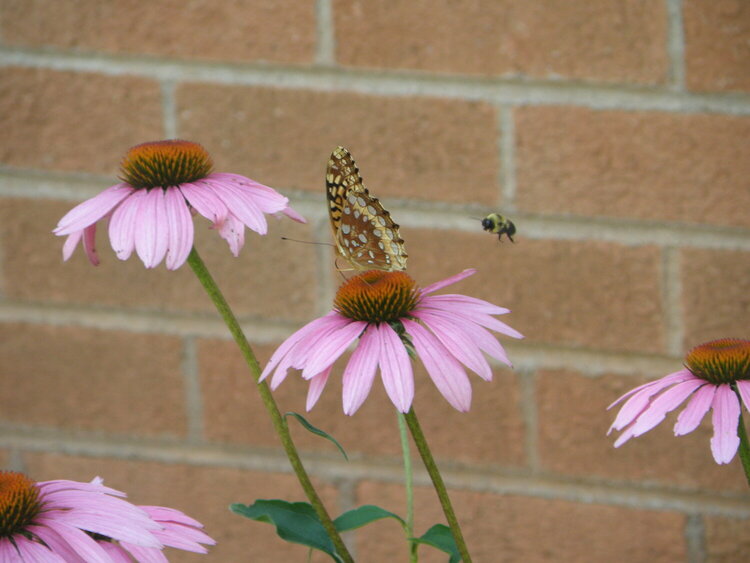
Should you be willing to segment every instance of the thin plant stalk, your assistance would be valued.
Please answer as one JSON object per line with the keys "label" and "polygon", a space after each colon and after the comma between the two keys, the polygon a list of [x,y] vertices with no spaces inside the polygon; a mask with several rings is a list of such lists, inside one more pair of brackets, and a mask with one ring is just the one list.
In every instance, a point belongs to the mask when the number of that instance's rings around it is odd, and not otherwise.
{"label": "thin plant stalk", "polygon": [[413,473],[407,426],[403,412],[398,412],[397,415],[404,467],[406,502],[406,518],[405,531],[409,542],[410,558],[411,563],[418,561],[418,543],[413,541],[414,535],[414,506],[413,483]]}
{"label": "thin plant stalk", "polygon": [[471,563],[471,558],[446,488],[436,463],[432,455],[415,413],[413,406],[405,416],[406,422],[412,435],[412,437],[434,486],[460,555],[464,563]]}
{"label": "thin plant stalk", "polygon": [[[316,491],[304,467],[291,437],[286,421],[280,412],[269,388],[264,381],[257,385],[263,403],[266,408],[292,467],[306,495],[342,560],[349,563],[354,561]],[[245,360],[256,383],[261,375],[260,366],[245,336],[239,323],[194,246],[187,260],[229,329]]]}
{"label": "thin plant stalk", "polygon": [[740,439],[739,456],[748,484],[750,485],[750,445],[744,423],[741,409],[738,424],[738,435]]}

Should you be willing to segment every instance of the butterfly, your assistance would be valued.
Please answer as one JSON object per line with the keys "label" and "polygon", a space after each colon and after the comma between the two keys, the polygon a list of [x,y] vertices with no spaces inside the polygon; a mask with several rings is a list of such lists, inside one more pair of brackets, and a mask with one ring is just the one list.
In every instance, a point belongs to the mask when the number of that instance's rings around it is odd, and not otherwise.
{"label": "butterfly", "polygon": [[339,253],[355,270],[367,270],[374,269],[390,271],[406,269],[407,256],[403,240],[399,234],[399,225],[394,222],[377,198],[371,196],[364,186],[358,168],[348,150],[339,146],[332,153],[328,162],[326,176],[327,198],[329,205],[329,216],[335,243]]}

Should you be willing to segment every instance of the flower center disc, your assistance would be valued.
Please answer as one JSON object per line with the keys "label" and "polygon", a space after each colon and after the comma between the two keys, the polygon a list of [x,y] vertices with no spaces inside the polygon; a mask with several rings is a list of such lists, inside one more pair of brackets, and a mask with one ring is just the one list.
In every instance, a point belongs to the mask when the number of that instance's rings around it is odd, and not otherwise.
{"label": "flower center disc", "polygon": [[179,140],[166,140],[136,145],[129,150],[121,163],[121,179],[133,187],[138,188],[151,188],[172,186],[201,179],[210,174],[213,168],[213,162],[207,151],[200,145],[194,142]]}
{"label": "flower center disc", "polygon": [[41,506],[38,500],[39,490],[35,485],[34,481],[20,473],[8,471],[0,471],[0,537],[10,537],[23,530],[30,525],[41,510]]}
{"label": "flower center disc", "polygon": [[741,339],[726,338],[705,343],[695,347],[686,355],[686,366],[695,376],[714,384],[731,383],[738,380],[750,379],[750,341]]}
{"label": "flower center disc", "polygon": [[343,315],[349,318],[374,323],[394,321],[407,316],[415,307],[418,296],[416,282],[404,272],[388,272],[373,270],[356,276],[343,283],[339,289],[334,300],[334,306]]}

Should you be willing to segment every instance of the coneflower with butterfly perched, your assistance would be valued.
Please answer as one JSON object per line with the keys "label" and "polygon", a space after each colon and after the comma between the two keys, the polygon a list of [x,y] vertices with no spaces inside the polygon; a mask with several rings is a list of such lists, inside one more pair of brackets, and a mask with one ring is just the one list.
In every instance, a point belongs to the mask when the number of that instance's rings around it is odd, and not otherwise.
{"label": "coneflower with butterfly perched", "polygon": [[373,269],[389,271],[405,270],[407,258],[404,243],[399,234],[399,225],[394,222],[377,198],[371,196],[365,187],[358,168],[348,150],[339,146],[332,153],[328,162],[326,176],[327,198],[329,205],[329,216],[335,243],[339,253],[351,266],[355,270],[369,270]]}

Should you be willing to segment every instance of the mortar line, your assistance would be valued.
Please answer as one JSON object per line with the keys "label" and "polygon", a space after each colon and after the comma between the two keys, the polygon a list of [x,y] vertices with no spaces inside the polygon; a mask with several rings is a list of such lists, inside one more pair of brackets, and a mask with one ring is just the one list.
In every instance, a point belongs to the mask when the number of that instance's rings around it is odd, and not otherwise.
{"label": "mortar line", "polygon": [[521,416],[525,426],[525,439],[524,446],[529,468],[531,469],[532,474],[537,474],[541,471],[539,451],[539,427],[537,403],[538,374],[525,370],[518,370],[519,383],[521,388],[520,396],[522,403],[520,406]]}
{"label": "mortar line", "polygon": [[670,63],[668,80],[672,89],[679,92],[686,92],[685,44],[683,20],[682,0],[666,0],[668,17],[667,48]]}
{"label": "mortar line", "polygon": [[506,105],[501,105],[498,110],[499,116],[499,140],[500,166],[499,177],[501,197],[501,209],[509,213],[513,213],[516,209],[516,162],[515,139],[515,125],[513,112],[513,108]]}
{"label": "mortar line", "polygon": [[185,408],[188,431],[188,440],[198,443],[205,440],[205,425],[203,413],[203,404],[198,359],[197,346],[194,337],[184,337],[183,342],[182,371],[184,387]]}
{"label": "mortar line", "polygon": [[179,138],[177,122],[178,123],[176,112],[175,91],[175,83],[171,80],[163,80],[161,83],[161,97],[164,125],[164,134],[166,139],[174,139]]}
{"label": "mortar line", "polygon": [[707,562],[705,540],[705,529],[702,516],[698,514],[692,514],[687,516],[684,532],[687,550],[687,563],[703,563]]}
{"label": "mortar line", "polygon": [[315,60],[318,64],[330,66],[335,65],[335,34],[331,0],[316,0],[315,10],[316,22],[316,47]]}
{"label": "mortar line", "polygon": [[114,76],[126,75],[182,82],[211,82],[218,85],[257,86],[279,89],[302,89],[339,94],[354,93],[398,97],[418,96],[513,105],[568,105],[602,109],[696,113],[710,112],[734,115],[750,115],[750,95],[742,93],[693,93],[628,85],[513,79],[494,77],[445,76],[406,71],[372,71],[364,69],[236,64],[167,60],[119,56],[99,56],[74,53],[58,53],[4,47],[0,49],[0,66],[22,66],[55,70],[90,72]]}
{"label": "mortar line", "polygon": [[682,303],[682,288],[680,266],[680,250],[669,246],[663,249],[662,258],[662,269],[663,273],[662,288],[665,309],[664,313],[666,333],[666,344],[668,353],[679,357],[683,353],[684,323]]}

